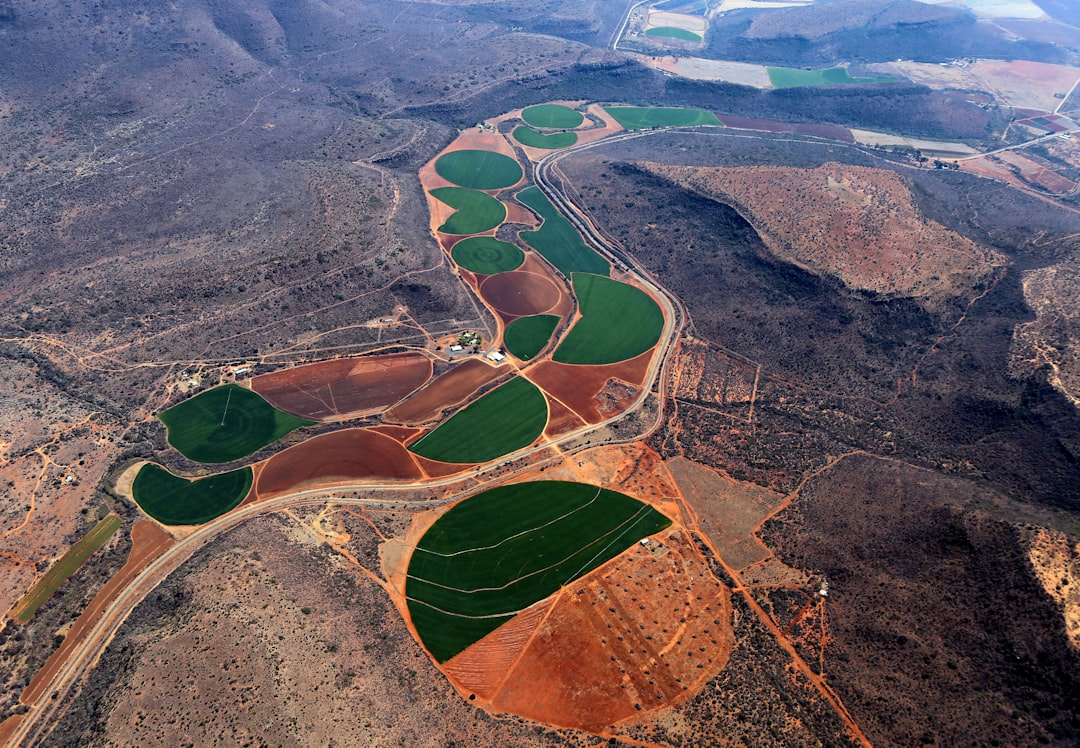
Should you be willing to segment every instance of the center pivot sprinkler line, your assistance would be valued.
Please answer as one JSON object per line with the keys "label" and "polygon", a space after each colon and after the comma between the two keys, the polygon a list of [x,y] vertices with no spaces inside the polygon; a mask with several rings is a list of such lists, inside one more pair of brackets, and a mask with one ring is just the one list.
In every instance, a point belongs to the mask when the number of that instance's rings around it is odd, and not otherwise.
{"label": "center pivot sprinkler line", "polygon": [[220,425],[223,426],[225,425],[225,419],[231,399],[232,390],[230,389],[227,394],[227,399],[223,413],[221,423]]}

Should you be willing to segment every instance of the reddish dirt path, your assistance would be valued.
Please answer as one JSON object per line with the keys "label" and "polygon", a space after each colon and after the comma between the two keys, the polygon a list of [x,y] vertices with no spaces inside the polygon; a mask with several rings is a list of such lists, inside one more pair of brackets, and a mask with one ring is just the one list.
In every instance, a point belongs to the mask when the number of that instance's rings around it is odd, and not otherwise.
{"label": "reddish dirt path", "polygon": [[391,406],[427,382],[432,377],[432,362],[421,353],[399,353],[352,359],[339,359],[310,364],[254,377],[250,387],[277,408],[301,417],[324,422],[342,419]]}
{"label": "reddish dirt path", "polygon": [[410,425],[421,424],[438,417],[444,410],[462,402],[481,387],[502,375],[505,371],[489,365],[478,358],[469,358],[433,380],[423,388],[385,413],[384,420]]}
{"label": "reddish dirt path", "polygon": [[419,466],[402,444],[388,436],[366,429],[347,429],[318,436],[291,447],[269,458],[265,464],[256,484],[256,494],[263,499],[308,488],[350,483],[369,478],[404,481],[421,479],[423,475]]}
{"label": "reddish dirt path", "polygon": [[151,521],[143,520],[134,525],[131,531],[132,545],[127,562],[113,578],[107,582],[73,624],[63,642],[35,675],[20,697],[20,703],[31,704],[41,699],[56,673],[72,651],[80,645],[109,603],[151,562],[175,543],[175,539],[157,524]]}

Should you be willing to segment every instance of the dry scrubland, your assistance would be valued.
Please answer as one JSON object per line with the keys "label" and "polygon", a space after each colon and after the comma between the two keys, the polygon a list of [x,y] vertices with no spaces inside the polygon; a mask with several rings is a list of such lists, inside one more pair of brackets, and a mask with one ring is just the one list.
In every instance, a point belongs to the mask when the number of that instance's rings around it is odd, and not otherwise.
{"label": "dry scrubland", "polygon": [[906,183],[893,172],[839,164],[830,164],[811,170],[776,167],[704,168],[650,165],[652,172],[701,193],[733,202],[755,227],[776,255],[816,272],[835,275],[851,288],[930,300],[966,294],[981,283],[1006,259],[998,253],[991,251],[921,215]]}
{"label": "dry scrubland", "polygon": [[1080,319],[1077,314],[1077,303],[1080,298],[1080,266],[1073,261],[1029,271],[1024,279],[1023,286],[1025,298],[1035,314],[1035,319],[1015,328],[1011,362],[1011,368],[1019,374],[1028,374],[1044,369],[1051,384],[1080,409]]}

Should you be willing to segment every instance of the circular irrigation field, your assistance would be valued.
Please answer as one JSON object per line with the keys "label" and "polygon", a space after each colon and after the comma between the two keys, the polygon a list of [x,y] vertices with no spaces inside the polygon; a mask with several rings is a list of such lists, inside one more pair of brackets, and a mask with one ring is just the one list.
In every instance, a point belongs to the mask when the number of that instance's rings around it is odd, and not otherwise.
{"label": "circular irrigation field", "polygon": [[438,662],[444,662],[520,612],[615,557],[641,539],[668,527],[672,522],[654,508],[624,494],[588,484],[560,481],[536,481],[506,485],[485,491],[455,505],[426,531],[411,556],[405,590],[409,614],[420,638]]}
{"label": "circular irrigation field", "polygon": [[551,104],[544,104],[525,108],[522,112],[522,119],[532,127],[555,129],[571,129],[579,126],[584,122],[584,117],[581,113],[563,105]]}
{"label": "circular irrigation field", "polygon": [[560,149],[574,145],[578,138],[577,134],[572,132],[563,132],[546,134],[528,127],[517,127],[512,133],[515,140],[526,146],[545,149]]}
{"label": "circular irrigation field", "polygon": [[149,515],[165,525],[196,525],[205,523],[233,509],[247,496],[252,484],[253,472],[250,467],[193,480],[174,475],[156,464],[147,463],[139,470],[132,485],[132,494],[135,502]]}
{"label": "circular irrigation field", "polygon": [[491,151],[475,150],[460,150],[449,152],[438,158],[435,164],[436,172],[445,179],[462,187],[480,190],[496,190],[512,186],[521,180],[523,176],[522,168],[513,158]]}
{"label": "circular irrigation field", "polygon": [[208,390],[161,413],[157,417],[166,425],[168,442],[186,457],[197,462],[216,464],[228,462],[244,457],[273,442],[295,429],[313,422],[278,410],[257,394],[236,384],[229,384]]}
{"label": "circular irrigation field", "polygon": [[452,258],[461,267],[476,273],[488,275],[515,270],[524,262],[525,256],[521,249],[510,243],[486,236],[478,236],[461,240],[454,245],[451,251]]}

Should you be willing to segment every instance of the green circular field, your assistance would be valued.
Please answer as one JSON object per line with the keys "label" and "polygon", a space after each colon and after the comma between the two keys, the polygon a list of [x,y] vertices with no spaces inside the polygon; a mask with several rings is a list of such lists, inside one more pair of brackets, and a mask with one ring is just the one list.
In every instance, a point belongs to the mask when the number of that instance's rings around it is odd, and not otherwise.
{"label": "green circular field", "polygon": [[536,386],[526,379],[518,377],[489,392],[454,415],[448,420],[410,446],[409,450],[423,457],[438,461],[463,464],[488,462],[528,446],[540,436],[547,424],[548,411],[546,398]]}
{"label": "green circular field", "polygon": [[247,496],[252,484],[253,475],[250,467],[193,480],[176,476],[157,465],[148,463],[140,469],[133,483],[132,492],[136,503],[150,516],[166,525],[195,525],[207,522],[229,511],[236,506]]}
{"label": "green circular field", "polygon": [[522,119],[533,127],[556,129],[571,129],[580,126],[584,120],[584,116],[579,112],[565,106],[553,104],[542,104],[524,109],[522,113]]}
{"label": "green circular field", "polygon": [[703,41],[702,37],[697,33],[684,29],[673,27],[657,27],[646,30],[646,36],[652,37],[669,38],[699,43]]}
{"label": "green circular field", "polygon": [[446,153],[436,161],[435,168],[438,174],[452,183],[463,187],[480,190],[494,190],[512,186],[521,180],[523,176],[522,168],[514,159],[492,151],[472,150],[461,150]]}
{"label": "green circular field", "polygon": [[497,199],[481,191],[457,187],[443,187],[431,190],[432,196],[456,210],[437,230],[449,234],[462,235],[482,233],[496,227],[506,219],[506,207]]}
{"label": "green circular field", "polygon": [[259,395],[236,384],[228,384],[208,390],[161,413],[158,417],[166,426],[168,442],[187,458],[198,462],[215,464],[229,462],[249,455],[299,427],[313,423],[274,408]]}
{"label": "green circular field", "polygon": [[658,342],[664,323],[663,314],[655,301],[642,291],[630,285],[602,276],[576,272],[572,277],[574,291],[580,306],[581,318],[576,321],[553,354],[553,360],[563,363],[600,365],[627,360],[647,351]]}
{"label": "green circular field", "polygon": [[622,493],[587,484],[562,481],[535,481],[499,486],[459,502],[433,524],[421,538],[410,559],[405,590],[410,616],[419,636],[436,660],[443,662],[492,631],[516,613],[545,598],[616,556],[638,541],[670,526],[671,521],[653,508]]}
{"label": "green circular field", "polygon": [[487,236],[478,236],[461,240],[454,245],[451,251],[452,258],[460,266],[475,273],[490,274],[515,270],[524,262],[524,252],[515,245]]}
{"label": "green circular field", "polygon": [[556,315],[541,314],[518,318],[507,326],[504,336],[504,343],[507,349],[515,356],[524,361],[530,360],[545,347],[559,323],[561,318]]}
{"label": "green circular field", "polygon": [[563,132],[547,134],[540,132],[529,127],[519,126],[513,132],[513,136],[516,140],[524,145],[531,147],[549,149],[559,149],[571,146],[577,142],[578,136],[573,132]]}

